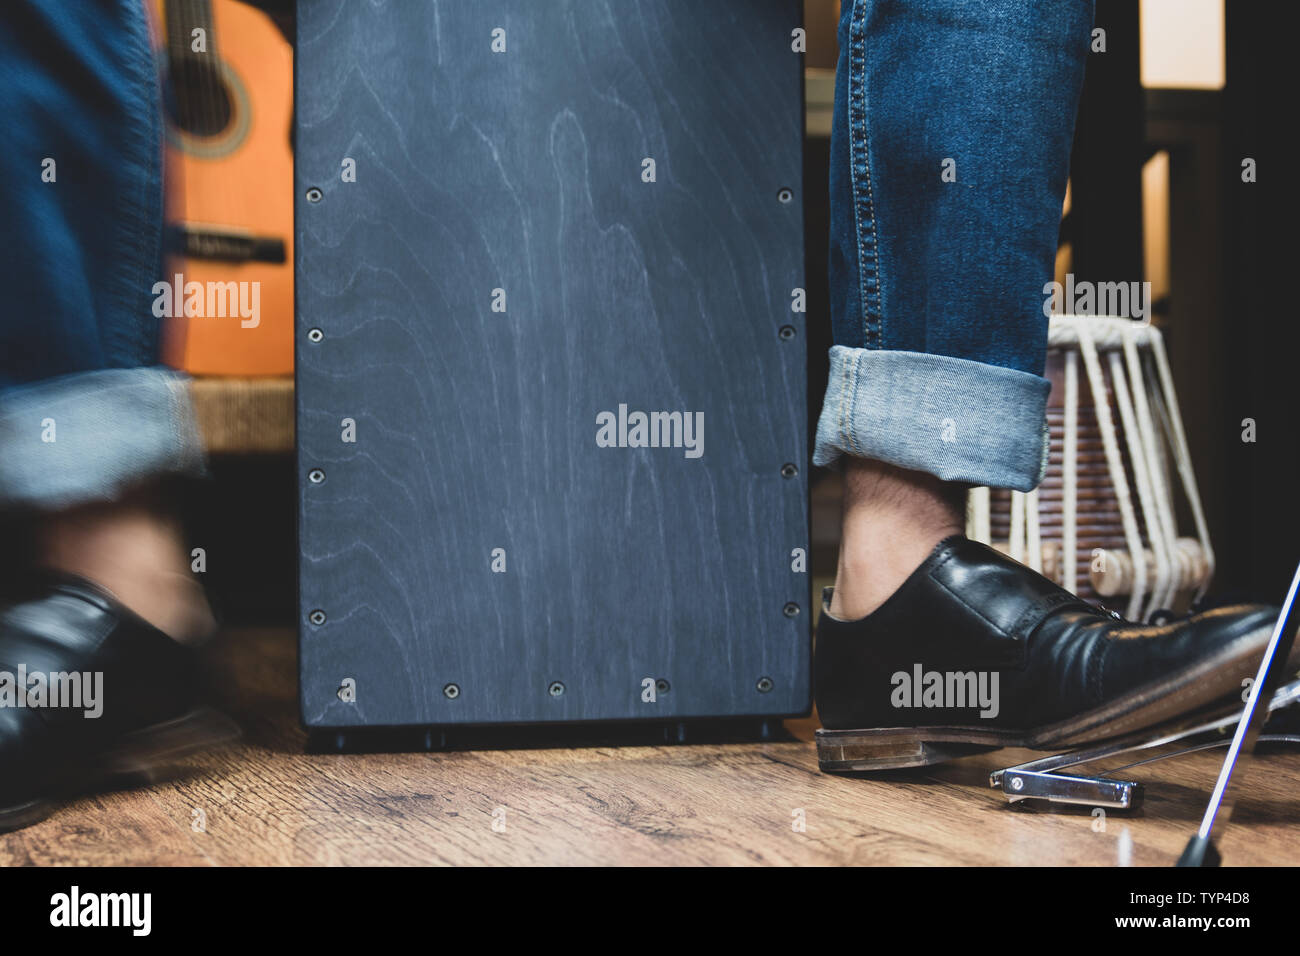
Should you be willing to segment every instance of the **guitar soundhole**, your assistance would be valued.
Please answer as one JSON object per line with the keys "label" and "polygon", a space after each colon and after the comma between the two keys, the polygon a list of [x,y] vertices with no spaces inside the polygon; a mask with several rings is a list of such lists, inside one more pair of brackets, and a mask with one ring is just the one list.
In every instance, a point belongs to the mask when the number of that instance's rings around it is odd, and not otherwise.
{"label": "guitar soundhole", "polygon": [[209,62],[186,60],[172,64],[168,111],[175,126],[193,137],[214,137],[226,130],[230,125],[234,112],[233,99],[220,68]]}

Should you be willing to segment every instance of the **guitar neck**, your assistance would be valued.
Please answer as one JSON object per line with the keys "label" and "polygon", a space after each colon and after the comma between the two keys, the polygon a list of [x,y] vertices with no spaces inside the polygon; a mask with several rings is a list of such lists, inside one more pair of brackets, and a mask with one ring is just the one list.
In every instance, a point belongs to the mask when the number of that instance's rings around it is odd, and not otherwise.
{"label": "guitar neck", "polygon": [[[211,0],[163,0],[164,19],[169,59],[175,64],[191,61],[213,61],[217,60],[216,35],[213,25]],[[196,29],[202,29],[205,51],[195,51],[194,46]]]}

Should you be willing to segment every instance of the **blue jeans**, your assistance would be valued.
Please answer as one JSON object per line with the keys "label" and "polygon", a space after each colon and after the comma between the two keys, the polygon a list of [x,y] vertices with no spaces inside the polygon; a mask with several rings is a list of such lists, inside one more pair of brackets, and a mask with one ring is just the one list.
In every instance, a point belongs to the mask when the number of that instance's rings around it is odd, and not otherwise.
{"label": "blue jeans", "polygon": [[[830,383],[818,431],[815,461],[828,465],[846,452],[926,471],[946,479],[1026,489],[1040,481],[1046,455],[1043,284],[1050,280],[1070,145],[1092,14],[1091,0],[843,0],[833,137],[831,283],[834,336]],[[6,0],[0,10],[0,108],[10,140],[0,154],[0,218],[12,240],[0,268],[6,299],[0,317],[0,506],[56,507],[115,496],[124,486],[163,473],[201,470],[202,449],[182,376],[155,366],[158,328],[150,306],[161,257],[162,130],[156,74],[141,0]]]}
{"label": "blue jeans", "polygon": [[1029,491],[1041,481],[1047,457],[1044,284],[1052,279],[1073,128],[1090,40],[1093,0],[843,0],[831,148],[830,292],[833,329],[830,380],[819,424],[814,461],[826,466],[846,454],[879,460],[956,481]]}
{"label": "blue jeans", "polygon": [[203,455],[184,376],[155,366],[160,322],[152,313],[153,287],[162,265],[162,121],[158,80],[143,0],[5,0],[0,7],[0,111],[8,137],[0,156],[0,219],[7,235],[0,273],[0,507],[55,508],[114,497],[123,487],[160,474],[201,471]]}

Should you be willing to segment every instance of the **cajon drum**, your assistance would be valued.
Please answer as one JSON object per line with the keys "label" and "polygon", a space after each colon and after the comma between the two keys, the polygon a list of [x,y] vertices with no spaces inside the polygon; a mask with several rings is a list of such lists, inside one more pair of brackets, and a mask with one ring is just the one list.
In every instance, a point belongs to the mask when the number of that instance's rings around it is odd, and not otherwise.
{"label": "cajon drum", "polygon": [[296,352],[299,503],[301,717],[307,728],[433,727],[800,715],[810,708],[806,364],[801,196],[802,68],[796,0],[586,3],[581,0],[433,0],[380,3],[304,0],[298,6],[296,109]]}

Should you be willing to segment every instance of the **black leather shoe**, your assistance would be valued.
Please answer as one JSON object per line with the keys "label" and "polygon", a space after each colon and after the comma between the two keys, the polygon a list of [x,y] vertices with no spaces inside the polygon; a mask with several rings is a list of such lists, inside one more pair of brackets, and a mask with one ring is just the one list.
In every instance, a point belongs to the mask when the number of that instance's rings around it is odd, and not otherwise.
{"label": "black leather shoe", "polygon": [[1278,615],[1277,609],[1257,604],[1222,607],[1160,625],[1138,625],[1081,600],[1044,577],[983,544],[956,535],[945,540],[878,610],[859,621],[839,621],[828,614],[830,588],[826,589],[815,646],[815,695],[824,729],[816,732],[819,762],[823,771],[856,771],[928,765],[976,751],[1008,746],[1055,749],[1123,734],[1181,716],[1223,698],[1240,696],[1243,678],[1253,676]]}
{"label": "black leather shoe", "polygon": [[169,638],[89,582],[67,577],[46,588],[42,594],[0,611],[0,832],[28,825],[46,816],[53,800],[79,791],[105,777],[140,772],[183,753],[238,734],[230,720],[195,706],[197,685],[194,652]]}

